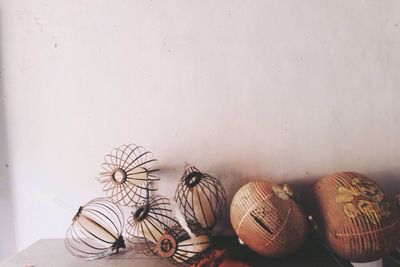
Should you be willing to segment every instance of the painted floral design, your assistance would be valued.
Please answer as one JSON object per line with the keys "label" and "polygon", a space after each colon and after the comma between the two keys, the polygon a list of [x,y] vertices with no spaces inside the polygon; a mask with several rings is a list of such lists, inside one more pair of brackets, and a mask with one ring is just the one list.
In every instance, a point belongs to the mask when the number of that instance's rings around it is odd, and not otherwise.
{"label": "painted floral design", "polygon": [[355,218],[362,215],[366,216],[370,222],[376,225],[379,224],[384,217],[386,218],[390,217],[390,206],[388,201],[384,200],[384,194],[380,188],[374,183],[365,179],[356,178],[352,179],[350,189],[343,186],[338,186],[338,194],[336,198],[336,203],[344,203],[343,209],[346,216],[351,218]]}

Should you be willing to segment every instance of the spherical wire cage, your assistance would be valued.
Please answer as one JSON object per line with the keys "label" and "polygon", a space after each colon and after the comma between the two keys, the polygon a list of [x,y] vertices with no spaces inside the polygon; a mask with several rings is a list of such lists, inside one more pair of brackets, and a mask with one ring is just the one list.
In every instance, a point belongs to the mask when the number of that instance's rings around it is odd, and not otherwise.
{"label": "spherical wire cage", "polygon": [[143,203],[133,210],[129,218],[126,230],[128,238],[127,239],[130,245],[136,252],[148,255],[157,255],[167,259],[174,264],[185,265],[189,265],[199,260],[210,245],[210,240],[206,230],[197,221],[188,221],[190,232],[187,232],[179,223],[174,214],[169,199],[161,196],[151,196],[148,202]]}
{"label": "spherical wire cage", "polygon": [[[148,255],[158,255],[168,259],[173,263],[183,265],[190,265],[201,259],[210,247],[210,240],[207,231],[213,228],[226,207],[225,191],[221,183],[215,178],[199,171],[194,167],[187,164],[175,194],[175,200],[184,218],[180,215],[178,221],[174,212],[180,212],[172,209],[169,199],[162,196],[151,196],[152,192],[158,190],[155,182],[159,180],[153,173],[159,170],[152,167],[156,161],[151,153],[140,146],[132,145],[122,145],[112,150],[110,154],[106,155],[102,166],[104,170],[98,179],[103,184],[103,190],[108,198],[97,198],[80,207],[67,231],[65,242],[66,247],[72,255],[89,259],[95,259],[105,257],[126,247],[122,232],[126,230],[128,243],[136,252]],[[119,206],[134,207],[125,230],[123,211]]]}
{"label": "spherical wire cage", "polygon": [[145,200],[140,204],[135,207],[131,213],[131,215],[128,219],[126,230],[127,234],[127,239],[131,247],[135,249],[136,252],[151,255],[157,254],[157,244],[161,236],[167,232],[169,228],[176,224],[177,224],[172,211],[169,199],[158,195],[156,196],[152,196],[147,200]]}
{"label": "spherical wire cage", "polygon": [[197,221],[187,221],[190,231],[184,229],[181,225],[177,224],[171,227],[159,240],[157,249],[160,256],[168,259],[171,263],[188,266],[196,263],[203,258],[211,248],[210,238],[206,229],[201,226]]}
{"label": "spherical wire cage", "polygon": [[73,219],[71,224],[66,233],[65,244],[66,247],[71,254],[75,256],[90,259],[95,259],[105,257],[113,253],[118,253],[119,250],[126,247],[122,234],[124,229],[124,216],[122,210],[110,200],[106,198],[97,198],[80,207]]}
{"label": "spherical wire cage", "polygon": [[226,206],[226,194],[223,186],[219,180],[210,175],[201,172],[196,168],[190,164],[186,164],[184,172],[179,182],[176,190],[174,199],[178,205],[181,212],[187,221],[198,221],[201,225],[203,227],[210,230],[216,225],[218,219],[222,216]]}
{"label": "spherical wire cage", "polygon": [[148,195],[148,191],[157,191],[156,181],[160,179],[153,174],[159,169],[154,169],[153,166],[156,161],[153,157],[151,152],[143,148],[134,144],[122,145],[112,150],[110,154],[106,155],[104,159],[104,163],[101,165],[104,171],[100,173],[99,181],[104,184],[103,189],[107,197],[111,198],[114,203],[124,206],[134,206],[146,199]]}

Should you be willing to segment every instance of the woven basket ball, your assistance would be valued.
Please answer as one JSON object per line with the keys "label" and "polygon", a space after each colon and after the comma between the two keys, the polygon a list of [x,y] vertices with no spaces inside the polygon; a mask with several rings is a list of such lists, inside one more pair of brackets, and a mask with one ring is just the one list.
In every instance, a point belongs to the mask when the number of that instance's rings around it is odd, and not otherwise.
{"label": "woven basket ball", "polygon": [[236,193],[233,198],[230,209],[230,217],[233,228],[240,240],[251,249],[260,254],[265,256],[277,258],[284,257],[294,252],[302,245],[307,233],[307,221],[305,215],[299,207],[280,186],[272,182],[266,181],[255,181],[247,184],[240,188]]}
{"label": "woven basket ball", "polygon": [[314,190],[318,208],[315,217],[321,234],[324,238],[327,244],[335,253],[344,258],[353,262],[365,262],[377,260],[394,249],[398,238],[400,222],[398,212],[395,206],[387,197],[377,183],[365,176],[361,174],[350,172],[340,172],[321,179],[314,185]]}

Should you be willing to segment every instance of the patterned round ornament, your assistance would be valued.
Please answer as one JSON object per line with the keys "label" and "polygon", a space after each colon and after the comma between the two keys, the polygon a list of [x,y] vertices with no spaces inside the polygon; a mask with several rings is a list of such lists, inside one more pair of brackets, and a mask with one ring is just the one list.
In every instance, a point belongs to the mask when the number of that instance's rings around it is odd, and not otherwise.
{"label": "patterned round ornament", "polygon": [[393,250],[398,238],[400,222],[398,212],[394,205],[390,203],[379,185],[364,175],[352,172],[341,172],[320,179],[315,185],[314,189],[317,205],[317,211],[315,216],[320,233],[324,238],[330,248],[341,257],[354,262],[366,262],[376,260]]}
{"label": "patterned round ornament", "polygon": [[230,207],[230,217],[233,228],[241,241],[254,251],[262,255],[270,257],[284,257],[294,252],[302,245],[307,233],[308,227],[306,217],[300,208],[290,197],[287,192],[275,183],[268,181],[255,181],[247,184],[240,188],[235,194]]}

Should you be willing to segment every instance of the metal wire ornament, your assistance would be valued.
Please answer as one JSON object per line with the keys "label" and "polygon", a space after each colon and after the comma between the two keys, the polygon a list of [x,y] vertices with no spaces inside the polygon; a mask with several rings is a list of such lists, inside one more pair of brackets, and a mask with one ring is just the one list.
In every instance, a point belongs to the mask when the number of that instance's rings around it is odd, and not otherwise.
{"label": "metal wire ornament", "polygon": [[136,252],[151,255],[157,254],[157,244],[159,240],[172,226],[177,224],[172,211],[169,199],[161,196],[153,196],[136,207],[129,218],[126,230],[128,237],[128,241],[135,250]]}
{"label": "metal wire ornament", "polygon": [[158,253],[161,257],[166,258],[172,263],[183,265],[191,265],[199,261],[209,249],[211,244],[210,239],[207,233],[207,230],[202,227],[197,221],[189,221],[187,222],[190,227],[191,233],[189,233],[182,228],[179,224],[173,226],[160,238],[156,248]]}
{"label": "metal wire ornament", "polygon": [[128,237],[127,239],[136,252],[148,255],[158,255],[164,258],[168,258],[170,262],[184,265],[193,263],[201,258],[202,254],[210,245],[210,240],[204,228],[197,221],[189,221],[191,234],[184,230],[174,216],[170,202],[167,198],[160,196],[153,196],[132,212],[131,216],[128,220],[127,231]]}
{"label": "metal wire ornament", "polygon": [[175,194],[175,200],[178,204],[181,211],[187,221],[198,221],[201,225],[203,227],[209,230],[213,228],[216,225],[217,221],[222,215],[226,206],[226,194],[223,186],[220,181],[210,175],[201,172],[196,168],[190,164],[186,164],[184,173],[178,184]]}
{"label": "metal wire ornament", "polygon": [[137,204],[146,199],[149,191],[156,191],[157,189],[154,182],[160,180],[152,174],[159,169],[153,169],[153,165],[157,160],[152,158],[152,153],[146,150],[142,147],[134,144],[122,145],[119,147],[112,150],[110,154],[106,155],[104,159],[105,162],[101,165],[104,170],[98,180],[104,184],[103,189],[105,192],[107,197],[111,198],[114,203],[124,206],[132,206]]}
{"label": "metal wire ornament", "polygon": [[122,210],[110,200],[106,198],[96,198],[80,208],[74,217],[71,225],[67,231],[65,241],[66,248],[72,255],[89,259],[95,259],[104,257],[114,253],[118,253],[119,250],[126,247],[122,234],[124,227],[124,216]]}
{"label": "metal wire ornament", "polygon": [[[151,196],[152,192],[158,190],[155,182],[159,180],[155,175],[153,165],[156,161],[150,152],[139,146],[132,144],[121,146],[112,150],[110,154],[106,155],[102,166],[104,170],[97,179],[104,185],[103,190],[108,198],[96,198],[80,208],[74,217],[73,221],[66,234],[65,245],[72,255],[89,259],[101,258],[117,252],[121,249],[126,247],[122,232],[126,230],[128,236],[127,241],[136,252],[148,255],[158,255],[176,264],[189,265],[198,262],[210,247],[210,238],[206,232],[215,226],[217,220],[222,214],[226,205],[225,191],[221,183],[215,177],[202,173],[188,164],[185,167],[185,171],[176,191],[175,199],[182,214],[179,213],[178,208],[173,209],[169,200],[162,196]],[[134,207],[125,229],[123,213],[120,206]]]}

